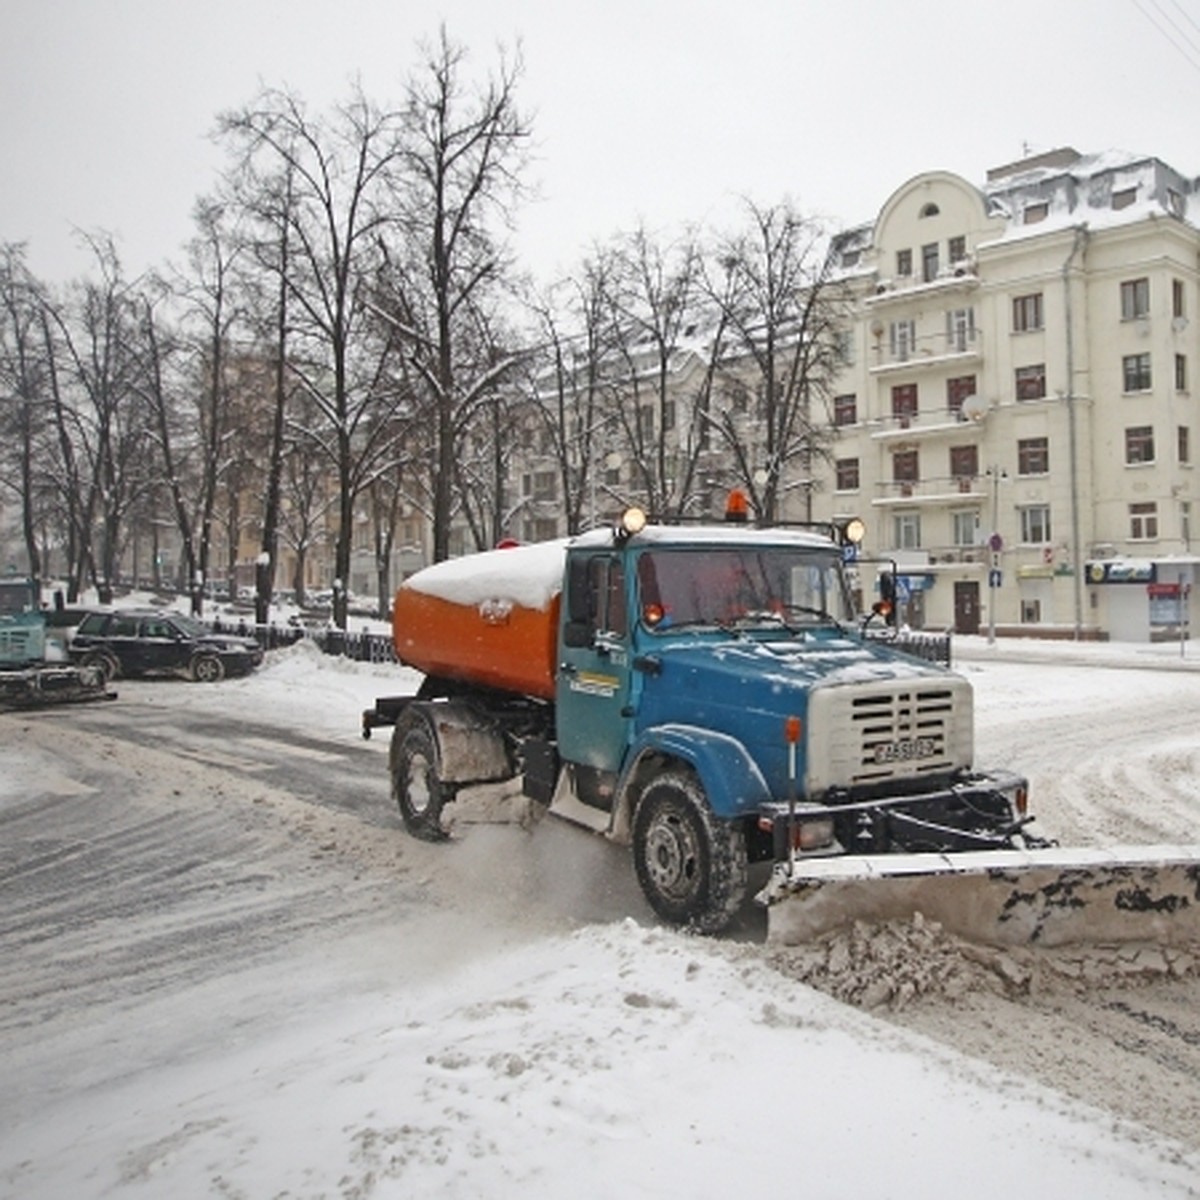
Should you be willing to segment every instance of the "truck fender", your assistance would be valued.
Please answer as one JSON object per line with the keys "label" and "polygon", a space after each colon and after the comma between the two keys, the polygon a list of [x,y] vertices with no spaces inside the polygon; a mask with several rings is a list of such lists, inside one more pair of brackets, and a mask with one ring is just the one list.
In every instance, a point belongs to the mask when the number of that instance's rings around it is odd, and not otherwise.
{"label": "truck fender", "polygon": [[454,701],[409,704],[405,710],[401,722],[420,719],[428,725],[434,739],[438,757],[438,775],[441,781],[452,784],[464,784],[499,781],[511,778],[514,772],[502,738],[498,730],[469,705]]}
{"label": "truck fender", "polygon": [[629,766],[619,787],[621,812],[614,814],[614,826],[624,829],[631,826],[633,803],[647,774],[647,768],[653,760],[667,758],[688,764],[697,774],[714,815],[722,819],[731,819],[748,814],[770,798],[768,786],[758,766],[741,742],[729,735],[700,727],[678,724],[656,726],[642,732],[632,748]]}

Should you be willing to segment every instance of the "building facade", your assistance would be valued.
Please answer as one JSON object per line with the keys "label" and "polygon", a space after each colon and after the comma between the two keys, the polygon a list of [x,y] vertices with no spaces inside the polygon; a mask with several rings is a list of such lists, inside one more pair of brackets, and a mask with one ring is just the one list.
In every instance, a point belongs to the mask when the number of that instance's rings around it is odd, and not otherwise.
{"label": "building facade", "polygon": [[1197,610],[1192,530],[1198,414],[1192,376],[1200,366],[1200,204],[1195,183],[1155,158],[1061,150],[993,170],[982,188],[944,171],[919,174],[890,195],[873,223],[845,231],[832,243],[833,266],[853,293],[852,349],[835,389],[832,417],[837,433],[828,478],[816,493],[821,516],[860,515],[869,522],[869,551],[896,561],[903,616],[912,626],[978,632],[1149,640],[1183,635]]}

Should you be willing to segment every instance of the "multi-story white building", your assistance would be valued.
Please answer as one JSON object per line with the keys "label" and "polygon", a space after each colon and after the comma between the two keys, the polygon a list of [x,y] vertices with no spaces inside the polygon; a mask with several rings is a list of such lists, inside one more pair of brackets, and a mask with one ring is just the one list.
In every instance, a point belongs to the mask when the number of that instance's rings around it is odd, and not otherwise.
{"label": "multi-story white building", "polygon": [[1155,158],[1059,150],[991,171],[983,188],[940,170],[915,176],[888,197],[874,222],[839,235],[832,245],[835,266],[854,294],[853,350],[836,388],[833,418],[838,431],[829,478],[816,497],[826,516],[856,513],[869,521],[871,550],[897,560],[904,616],[913,626],[1139,640],[1180,635],[1180,621],[1197,616],[1192,524],[1200,417],[1193,380],[1200,363],[1200,186]]}

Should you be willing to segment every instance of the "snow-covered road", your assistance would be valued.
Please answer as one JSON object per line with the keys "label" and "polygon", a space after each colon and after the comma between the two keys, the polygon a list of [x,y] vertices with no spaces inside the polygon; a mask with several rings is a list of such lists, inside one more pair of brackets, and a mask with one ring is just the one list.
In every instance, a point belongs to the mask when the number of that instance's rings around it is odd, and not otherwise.
{"label": "snow-covered road", "polygon": [[[375,695],[412,685],[392,669],[327,661],[300,648],[276,656],[257,676],[220,685],[125,684],[97,728],[63,713],[0,716],[0,1196],[69,1197],[723,1196],[746,1186],[822,1197],[1007,1195],[1180,1196],[1200,1194],[1200,994],[1197,976],[1142,978],[1104,955],[1052,963],[1019,953],[969,956],[936,929],[863,931],[822,948],[820,962],[743,940],[703,941],[656,928],[620,851],[563,824],[473,826],[451,847],[417,844],[387,820],[386,740],[358,741],[358,714]],[[1073,842],[1197,840],[1200,672],[1112,649],[1063,664],[1039,647],[1031,664],[967,641],[957,663],[976,685],[980,759],[1027,770],[1045,832]],[[300,733],[348,787],[335,802],[272,765],[271,723]],[[124,718],[177,731],[190,749],[181,757],[165,738],[131,743],[103,725]],[[871,1012],[845,1004],[865,976],[888,984]],[[213,712],[234,718],[227,741],[208,731]]]}

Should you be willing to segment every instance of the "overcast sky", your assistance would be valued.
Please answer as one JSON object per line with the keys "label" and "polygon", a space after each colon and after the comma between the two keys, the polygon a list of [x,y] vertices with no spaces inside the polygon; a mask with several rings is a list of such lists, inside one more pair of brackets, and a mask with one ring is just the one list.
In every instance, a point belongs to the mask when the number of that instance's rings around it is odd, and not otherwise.
{"label": "overcast sky", "polygon": [[195,198],[211,189],[222,157],[208,139],[217,112],[249,101],[262,84],[289,86],[321,109],[346,96],[355,75],[380,104],[398,99],[418,40],[434,36],[442,20],[481,71],[496,62],[496,45],[521,43],[526,70],[517,96],[532,123],[538,156],[531,170],[543,198],[523,211],[517,250],[525,264],[542,277],[575,263],[593,242],[642,222],[661,230],[690,221],[725,226],[740,195],[768,204],[787,198],[842,227],[872,219],[892,191],[916,173],[945,168],[981,184],[988,167],[1065,144],[1085,152],[1118,149],[1156,155],[1191,177],[1200,173],[1200,0],[602,0],[15,0],[0,0],[0,241],[27,241],[34,271],[56,282],[84,269],[74,229],[113,231],[130,274],[179,256]]}

